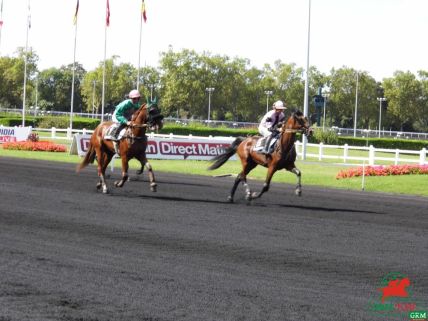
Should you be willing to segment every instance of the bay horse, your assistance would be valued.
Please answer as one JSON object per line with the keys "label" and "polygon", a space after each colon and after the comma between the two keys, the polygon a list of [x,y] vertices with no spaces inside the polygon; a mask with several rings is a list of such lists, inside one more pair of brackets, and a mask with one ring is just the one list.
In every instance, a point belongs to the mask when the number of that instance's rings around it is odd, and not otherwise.
{"label": "bay horse", "polygon": [[[211,161],[214,163],[207,169],[212,170],[220,167],[231,157],[236,153],[241,160],[242,170],[235,179],[234,184],[228,197],[228,202],[233,202],[235,192],[239,183],[242,182],[245,188],[246,200],[249,201],[260,197],[269,190],[271,180],[275,172],[281,169],[285,169],[295,174],[297,177],[296,195],[301,196],[301,171],[295,166],[296,152],[294,145],[296,138],[296,133],[300,132],[308,136],[313,133],[308,120],[301,111],[294,111],[287,121],[279,126],[278,133],[279,137],[276,143],[274,151],[268,155],[261,154],[253,150],[261,136],[253,136],[245,138],[239,137],[228,147],[224,153],[216,156]],[[247,176],[258,164],[268,168],[267,175],[262,190],[258,193],[252,192],[247,182]]]}
{"label": "bay horse", "polygon": [[[121,180],[114,183],[115,187],[123,187],[128,178],[129,161],[134,157],[140,162],[141,167],[137,174],[141,174],[145,166],[148,169],[151,191],[156,192],[157,186],[152,168],[146,157],[147,140],[146,129],[161,129],[163,126],[163,117],[157,107],[152,105],[151,107],[144,103],[133,114],[131,118],[131,123],[126,129],[125,134],[121,137],[118,150],[121,161],[122,172]],[[110,162],[115,154],[115,150],[112,141],[104,139],[106,132],[113,122],[109,121],[100,123],[94,131],[91,137],[88,151],[83,160],[77,167],[77,173],[96,159],[98,164],[97,168],[98,172],[99,180],[97,184],[97,189],[101,189],[104,194],[108,193],[105,177],[105,172]]]}

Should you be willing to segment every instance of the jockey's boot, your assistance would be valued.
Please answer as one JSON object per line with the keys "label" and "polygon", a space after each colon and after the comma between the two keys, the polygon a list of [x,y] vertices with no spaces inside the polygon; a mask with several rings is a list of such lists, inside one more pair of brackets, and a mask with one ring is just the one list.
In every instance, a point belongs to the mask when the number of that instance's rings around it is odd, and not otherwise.
{"label": "jockey's boot", "polygon": [[269,148],[270,150],[270,144],[272,139],[272,135],[270,135],[266,140],[264,147],[264,148],[261,153],[266,155],[270,154]]}

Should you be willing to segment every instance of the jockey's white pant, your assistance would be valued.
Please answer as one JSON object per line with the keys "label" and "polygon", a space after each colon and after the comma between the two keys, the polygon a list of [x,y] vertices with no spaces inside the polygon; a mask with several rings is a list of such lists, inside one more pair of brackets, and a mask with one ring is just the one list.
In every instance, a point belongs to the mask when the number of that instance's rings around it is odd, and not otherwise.
{"label": "jockey's white pant", "polygon": [[259,133],[264,137],[270,136],[271,134],[272,133],[268,130],[269,129],[265,127],[261,127],[260,129],[259,127]]}

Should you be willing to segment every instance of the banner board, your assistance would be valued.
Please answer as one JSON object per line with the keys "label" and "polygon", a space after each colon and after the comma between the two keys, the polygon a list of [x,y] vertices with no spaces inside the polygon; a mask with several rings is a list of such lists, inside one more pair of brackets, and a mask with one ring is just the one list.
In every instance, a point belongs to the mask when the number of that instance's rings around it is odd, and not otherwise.
{"label": "banner board", "polygon": [[26,141],[28,137],[31,132],[31,127],[4,127],[0,125],[0,143],[13,142]]}
{"label": "banner board", "polygon": [[[209,160],[218,155],[223,153],[228,146],[236,139],[232,137],[208,137],[178,136],[156,135],[148,135],[148,143],[146,151],[147,158],[158,159],[180,159],[203,160]],[[73,136],[73,141],[70,150],[70,154],[84,156],[88,150],[91,135],[88,135],[77,134]],[[236,159],[235,155],[230,159]]]}

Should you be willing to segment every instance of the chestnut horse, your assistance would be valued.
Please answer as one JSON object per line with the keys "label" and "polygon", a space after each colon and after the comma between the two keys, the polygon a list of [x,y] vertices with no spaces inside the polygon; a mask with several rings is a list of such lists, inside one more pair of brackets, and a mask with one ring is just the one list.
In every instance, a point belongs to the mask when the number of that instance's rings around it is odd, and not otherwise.
{"label": "chestnut horse", "polygon": [[[237,152],[242,164],[242,170],[235,180],[234,184],[228,197],[228,202],[233,202],[234,195],[238,185],[242,181],[245,188],[246,198],[247,201],[261,197],[263,193],[268,191],[272,177],[277,170],[285,169],[295,174],[297,178],[296,195],[301,196],[301,171],[295,166],[296,152],[294,145],[296,138],[296,133],[301,132],[309,136],[312,132],[308,119],[299,111],[295,111],[289,118],[279,129],[279,137],[275,146],[275,149],[272,154],[268,155],[261,154],[253,150],[257,142],[262,137],[254,136],[246,138],[238,138],[226,149],[225,153],[215,156],[212,160],[214,163],[207,169],[212,170],[220,167]],[[268,168],[267,175],[261,192],[257,193],[252,193],[246,179],[249,172],[257,166],[258,164]]]}
{"label": "chestnut horse", "polygon": [[[145,134],[147,128],[152,129],[161,129],[163,125],[163,117],[155,106],[149,107],[144,103],[132,116],[131,123],[126,129],[125,133],[120,140],[119,147],[119,156],[121,157],[122,171],[122,175],[121,180],[115,182],[115,187],[123,187],[128,178],[129,161],[135,157],[141,164],[141,168],[136,174],[141,174],[145,166],[148,170],[151,190],[155,192],[157,186],[152,168],[146,157],[147,139]],[[106,194],[108,190],[105,179],[105,172],[108,165],[115,154],[114,146],[112,141],[103,139],[107,130],[112,124],[112,122],[103,122],[97,126],[91,137],[88,151],[84,159],[77,167],[77,173],[96,159],[98,164],[98,175],[100,179],[97,185],[97,189],[102,188],[102,192]]]}

